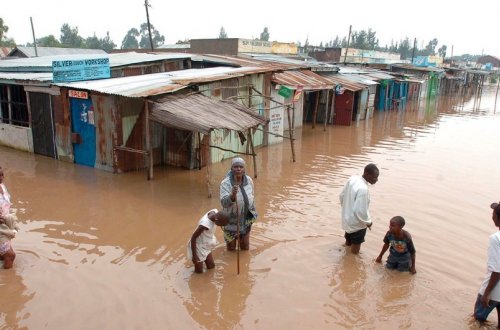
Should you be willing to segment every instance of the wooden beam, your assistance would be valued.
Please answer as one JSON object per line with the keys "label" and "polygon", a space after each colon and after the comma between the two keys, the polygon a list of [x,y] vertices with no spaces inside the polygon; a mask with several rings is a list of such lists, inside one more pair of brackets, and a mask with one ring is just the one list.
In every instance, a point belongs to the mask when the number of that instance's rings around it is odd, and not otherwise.
{"label": "wooden beam", "polygon": [[149,110],[149,106],[147,100],[145,102],[145,125],[146,149],[148,153],[146,158],[148,167],[147,174],[147,180],[152,180],[153,178],[153,156],[150,138],[150,131]]}

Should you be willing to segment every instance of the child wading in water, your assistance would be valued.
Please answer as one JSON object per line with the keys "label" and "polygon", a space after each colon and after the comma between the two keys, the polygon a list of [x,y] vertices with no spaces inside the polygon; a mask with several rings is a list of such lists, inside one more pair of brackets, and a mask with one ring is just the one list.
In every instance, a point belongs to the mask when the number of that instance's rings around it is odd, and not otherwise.
{"label": "child wading in water", "polygon": [[192,235],[187,248],[188,257],[193,261],[196,273],[203,273],[203,263],[205,262],[207,269],[211,269],[215,267],[212,251],[215,247],[217,243],[215,235],[216,226],[223,226],[227,225],[229,217],[228,213],[223,211],[218,211],[216,208],[206,213],[199,221],[198,226]]}
{"label": "child wading in water", "polygon": [[416,274],[415,261],[415,257],[416,251],[410,233],[402,229],[405,224],[404,218],[400,216],[395,216],[390,221],[389,229],[384,238],[384,244],[380,253],[375,262],[381,263],[384,254],[390,247],[390,253],[385,266],[389,269],[396,269],[400,271],[408,271],[412,274]]}

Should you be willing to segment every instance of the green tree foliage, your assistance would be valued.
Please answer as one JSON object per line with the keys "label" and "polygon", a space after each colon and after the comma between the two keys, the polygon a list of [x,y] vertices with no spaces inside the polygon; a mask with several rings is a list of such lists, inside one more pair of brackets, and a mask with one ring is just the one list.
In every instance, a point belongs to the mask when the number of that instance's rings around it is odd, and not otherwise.
{"label": "green tree foliage", "polygon": [[217,38],[221,39],[225,39],[229,37],[228,36],[223,26],[222,26],[219,33],[219,37]]}
{"label": "green tree foliage", "polygon": [[[41,38],[37,38],[36,42],[38,47],[62,47],[62,46],[58,39],[56,39],[54,35],[49,35]],[[35,46],[31,43],[27,43],[27,46],[29,47],[33,47]]]}
{"label": "green tree foliage", "polygon": [[98,38],[95,34],[95,32],[93,37],[88,37],[85,42],[86,48],[93,49],[101,49],[108,52],[113,49],[116,48],[116,44],[112,41],[109,35],[109,30],[104,38]]}
{"label": "green tree foliage", "polygon": [[420,55],[428,56],[431,55],[436,55],[436,53],[435,49],[438,43],[438,39],[434,38],[435,39],[430,40],[423,50],[421,50]]}
{"label": "green tree foliage", "polygon": [[[145,49],[149,49],[151,48],[151,44],[149,36],[148,25],[147,23],[143,23],[140,27],[140,36],[141,38],[139,42],[139,47]],[[153,44],[153,48],[157,48],[159,46],[163,45],[165,40],[165,37],[159,33],[160,32],[156,30],[152,24],[150,24],[151,34]]]}
{"label": "green tree foliage", "polygon": [[6,37],[6,33],[8,32],[9,28],[8,26],[4,24],[4,22],[2,18],[0,18],[0,46],[5,47],[15,47],[16,45],[14,40]]}
{"label": "green tree foliage", "polygon": [[121,49],[138,49],[139,47],[139,43],[138,38],[140,35],[139,31],[135,28],[131,28],[127,33],[122,42]]}
{"label": "green tree foliage", "polygon": [[61,32],[60,41],[63,47],[74,48],[85,48],[85,40],[79,35],[78,31],[78,27],[73,27],[73,28],[66,23],[64,23],[60,30]]}
{"label": "green tree foliage", "polygon": [[3,41],[4,38],[6,33],[8,32],[9,28],[8,26],[4,24],[4,22],[2,18],[0,18],[0,41]]}
{"label": "green tree foliage", "polygon": [[438,53],[440,57],[445,58],[446,56],[447,51],[447,47],[446,45],[443,45],[438,49]]}
{"label": "green tree foliage", "polygon": [[261,32],[260,37],[259,39],[263,41],[269,41],[270,35],[270,34],[267,27],[264,27],[264,29],[262,33]]}
{"label": "green tree foliage", "polygon": [[376,37],[376,32],[370,28],[367,30],[353,31],[351,35],[351,39],[350,48],[362,49],[367,50],[373,50],[378,49],[379,41]]}

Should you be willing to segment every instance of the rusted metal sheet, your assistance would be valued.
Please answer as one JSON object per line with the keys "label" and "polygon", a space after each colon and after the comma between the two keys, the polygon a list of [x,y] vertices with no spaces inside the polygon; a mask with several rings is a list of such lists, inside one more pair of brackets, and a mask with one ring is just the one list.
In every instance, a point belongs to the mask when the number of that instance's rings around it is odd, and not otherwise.
{"label": "rusted metal sheet", "polygon": [[294,88],[300,88],[304,90],[311,90],[330,89],[334,88],[332,82],[313,72],[308,70],[302,70],[298,71],[287,71],[279,73],[274,73],[272,80],[277,84],[288,86]]}
{"label": "rusted metal sheet", "polygon": [[67,93],[67,89],[61,89],[61,95],[52,97],[52,107],[54,112],[55,130],[55,140],[58,158],[60,160],[71,162],[74,162],[73,148],[71,142],[71,123],[70,114],[69,99],[66,97]]}
{"label": "rusted metal sheet", "polygon": [[91,98],[94,107],[94,111],[96,132],[96,154],[95,167],[109,171],[114,171],[114,143],[116,143],[116,135],[117,127],[122,126],[117,123],[120,117],[117,113],[117,107],[115,103],[114,97],[93,94]]}
{"label": "rusted metal sheet", "polygon": [[352,118],[354,102],[354,92],[347,90],[341,95],[336,95],[335,100],[335,115],[333,123],[339,125],[350,126],[352,122]]}

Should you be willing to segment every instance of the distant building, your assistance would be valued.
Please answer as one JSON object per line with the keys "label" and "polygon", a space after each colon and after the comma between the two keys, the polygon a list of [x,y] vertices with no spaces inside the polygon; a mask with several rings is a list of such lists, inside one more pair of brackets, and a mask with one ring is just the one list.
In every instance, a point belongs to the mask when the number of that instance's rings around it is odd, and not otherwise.
{"label": "distant building", "polygon": [[478,58],[477,63],[484,65],[491,63],[493,67],[500,68],[500,59],[496,57],[488,55]]}
{"label": "distant building", "polygon": [[247,53],[270,54],[297,55],[297,47],[295,43],[285,43],[273,41],[274,42],[267,41],[237,38],[227,38],[223,39],[190,39],[191,51],[192,53],[205,54],[230,55],[237,55]]}
{"label": "distant building", "polygon": [[387,52],[349,48],[324,48],[314,47],[311,51],[311,47],[308,47],[308,55],[319,61],[334,63],[342,63],[345,61],[346,63],[373,64],[373,63],[386,64],[401,63],[406,61],[400,59],[400,54]]}

